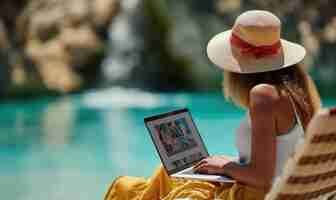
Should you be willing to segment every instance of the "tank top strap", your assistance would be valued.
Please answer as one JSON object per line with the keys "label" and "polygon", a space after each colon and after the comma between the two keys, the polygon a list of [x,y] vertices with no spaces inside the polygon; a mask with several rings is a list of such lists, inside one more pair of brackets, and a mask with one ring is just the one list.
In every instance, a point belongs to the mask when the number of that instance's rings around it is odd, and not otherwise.
{"label": "tank top strap", "polygon": [[305,131],[304,130],[301,119],[300,118],[297,110],[296,107],[295,103],[291,96],[289,94],[289,98],[291,103],[294,110],[295,115],[296,119],[297,122],[299,126],[301,131],[302,131],[302,133],[303,135]]}

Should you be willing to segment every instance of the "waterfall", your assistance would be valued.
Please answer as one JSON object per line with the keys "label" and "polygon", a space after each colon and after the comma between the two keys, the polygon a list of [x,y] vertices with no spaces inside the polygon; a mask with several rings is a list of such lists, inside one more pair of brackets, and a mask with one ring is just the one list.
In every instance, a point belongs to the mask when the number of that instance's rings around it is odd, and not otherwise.
{"label": "waterfall", "polygon": [[107,57],[103,63],[102,72],[104,78],[104,82],[103,86],[118,85],[160,91],[169,91],[193,89],[204,89],[217,87],[220,80],[218,70],[211,68],[205,54],[206,43],[212,35],[222,29],[221,19],[215,16],[213,11],[209,10],[212,6],[204,6],[204,3],[198,2],[171,0],[123,0],[122,2],[120,15],[115,18],[110,28],[109,39],[109,47]]}
{"label": "waterfall", "polygon": [[134,19],[135,16],[139,7],[139,2],[142,0],[121,0],[121,10],[120,14],[116,17],[110,27],[109,36],[108,54],[106,59],[102,62],[102,72],[104,80],[103,85],[107,85],[115,83],[126,80],[129,78],[131,70],[138,64],[139,60],[139,51],[142,45],[141,37],[136,33],[136,27]]}

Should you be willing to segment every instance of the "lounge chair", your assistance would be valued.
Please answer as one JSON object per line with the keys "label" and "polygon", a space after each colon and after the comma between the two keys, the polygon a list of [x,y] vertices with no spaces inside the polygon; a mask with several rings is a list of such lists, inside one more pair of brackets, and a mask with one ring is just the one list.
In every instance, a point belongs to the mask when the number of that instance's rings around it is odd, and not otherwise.
{"label": "lounge chair", "polygon": [[308,200],[313,199],[324,200],[329,200],[336,199],[336,108],[331,109],[324,109],[318,112],[313,118],[307,128],[305,138],[300,141],[297,145],[295,154],[287,161],[282,175],[276,179],[274,184],[264,200]]}

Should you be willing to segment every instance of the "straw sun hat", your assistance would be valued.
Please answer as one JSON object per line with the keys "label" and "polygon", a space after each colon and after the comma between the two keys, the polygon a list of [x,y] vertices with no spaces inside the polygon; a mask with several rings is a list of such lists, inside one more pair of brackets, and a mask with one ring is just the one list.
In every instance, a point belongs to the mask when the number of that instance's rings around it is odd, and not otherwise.
{"label": "straw sun hat", "polygon": [[276,70],[288,67],[301,61],[304,57],[306,52],[303,46],[285,40],[280,38],[281,28],[281,23],[278,17],[268,11],[256,10],[252,10],[242,13],[236,20],[232,29],[215,35],[209,42],[207,48],[207,55],[212,62],[219,67],[226,70],[239,73],[256,73]]}

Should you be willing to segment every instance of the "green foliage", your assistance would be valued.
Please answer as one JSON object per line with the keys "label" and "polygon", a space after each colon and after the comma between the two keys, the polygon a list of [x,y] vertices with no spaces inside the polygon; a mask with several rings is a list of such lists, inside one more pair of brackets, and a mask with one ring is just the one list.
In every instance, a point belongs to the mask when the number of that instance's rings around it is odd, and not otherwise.
{"label": "green foliage", "polygon": [[169,90],[172,89],[189,89],[193,88],[193,80],[188,77],[188,73],[191,68],[192,63],[190,59],[186,57],[182,56],[178,56],[172,51],[170,38],[172,29],[173,22],[169,14],[166,1],[164,0],[144,0],[143,5],[146,23],[146,28],[144,33],[145,47],[147,51],[144,59],[144,63],[152,62],[149,60],[155,60],[154,62],[158,64],[160,69],[157,69],[157,74],[163,87]]}

